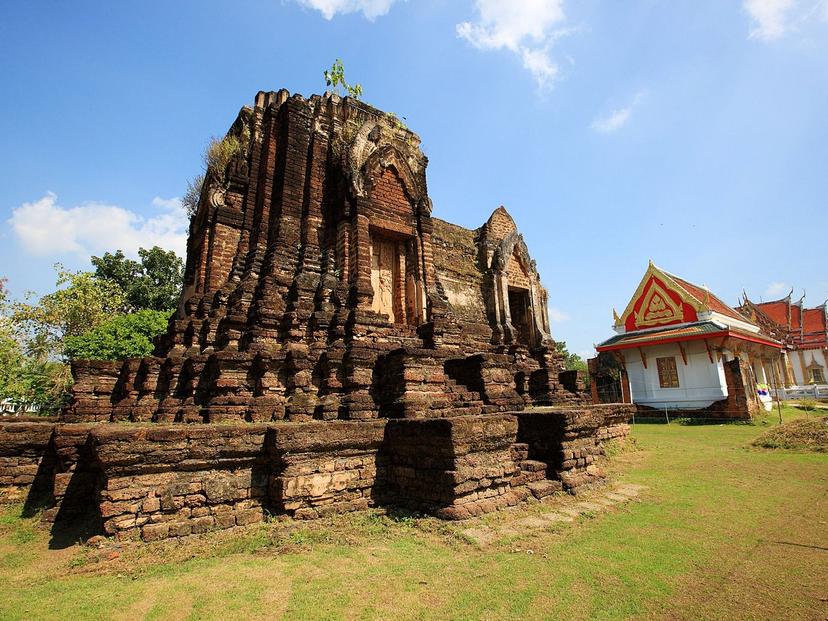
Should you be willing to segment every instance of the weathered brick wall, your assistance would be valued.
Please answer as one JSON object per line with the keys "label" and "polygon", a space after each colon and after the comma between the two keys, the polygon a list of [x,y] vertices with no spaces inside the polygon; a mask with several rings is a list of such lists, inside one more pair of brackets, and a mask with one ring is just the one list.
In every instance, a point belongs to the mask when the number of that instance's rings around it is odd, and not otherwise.
{"label": "weathered brick wall", "polygon": [[491,330],[488,325],[488,316],[485,298],[487,293],[485,280],[479,265],[479,250],[476,244],[475,232],[434,218],[434,234],[432,244],[436,270],[451,309],[460,321],[478,324],[490,329],[485,341],[491,340]]}
{"label": "weathered brick wall", "polygon": [[[547,332],[546,290],[510,215],[501,207],[475,232],[432,219],[426,179],[427,160],[414,133],[365,103],[330,95],[306,98],[283,91],[258,94],[253,108],[243,108],[229,131],[243,146],[224,171],[210,168],[190,232],[183,297],[152,357],[115,362],[74,361],[74,394],[49,442],[54,503],[43,515],[50,522],[93,508],[108,533],[121,537],[161,538],[257,521],[268,509],[305,518],[395,500],[428,506],[448,517],[462,517],[550,491],[540,478],[551,473],[528,458],[515,463],[514,418],[495,415],[530,405],[579,401],[583,395],[577,377],[561,376],[562,363]],[[391,272],[392,302],[373,303],[372,240],[383,240],[383,276]],[[528,287],[519,331],[509,321],[508,283]],[[11,444],[5,464],[22,471],[34,465],[19,459],[27,450]]]}
{"label": "weathered brick wall", "polygon": [[264,446],[266,425],[227,426],[223,425],[195,426],[107,426],[92,429],[90,441],[104,480],[100,494],[100,511],[105,533],[121,538],[159,539],[262,521],[269,474]]}
{"label": "weathered brick wall", "polygon": [[604,418],[603,424],[598,430],[596,436],[597,440],[602,443],[611,440],[616,440],[623,441],[629,435],[630,429],[630,422],[636,410],[635,406],[631,404],[604,404],[595,408],[601,412]]}
{"label": "weathered brick wall", "polygon": [[600,440],[624,436],[632,406],[604,406],[593,409],[565,409],[513,414],[482,414],[420,419],[382,419],[370,421],[322,421],[237,424],[99,424],[7,423],[0,426],[0,450],[7,466],[5,485],[24,485],[38,477],[47,497],[41,520],[61,528],[85,524],[86,534],[100,531],[120,539],[141,538],[147,541],[260,522],[268,512],[306,519],[388,503],[425,511],[450,519],[461,519],[515,504],[531,494],[540,498],[562,487],[573,492],[601,480],[602,474],[592,463],[602,449]]}
{"label": "weathered brick wall", "polygon": [[15,487],[27,488],[34,483],[49,445],[54,425],[52,422],[25,422],[14,420],[8,421],[2,420],[0,424],[0,487],[10,488]]}
{"label": "weathered brick wall", "polygon": [[101,484],[101,473],[96,461],[89,440],[90,431],[98,425],[86,423],[56,424],[52,437],[48,455],[51,461],[52,470],[49,474],[52,491],[51,505],[45,508],[41,516],[42,522],[71,524],[89,520],[95,521],[99,516],[97,509],[99,492]]}
{"label": "weathered brick wall", "polygon": [[606,405],[592,407],[552,408],[516,413],[519,423],[518,442],[527,443],[529,459],[536,460],[546,463],[550,472],[554,472],[566,491],[576,493],[602,481],[605,476],[595,463],[596,458],[603,453],[602,441],[610,439],[623,439],[629,431],[627,423],[634,411],[634,405]]}
{"label": "weathered brick wall", "polygon": [[290,514],[297,518],[315,518],[329,513],[364,509],[374,504],[376,495],[386,474],[384,458],[378,455],[385,437],[385,421],[372,421],[367,423],[335,421],[327,423],[316,422],[299,425],[272,425],[267,438],[267,449],[272,461],[272,473],[269,484],[271,503],[274,512]]}
{"label": "weathered brick wall", "polygon": [[386,429],[387,442],[384,448],[388,459],[390,495],[395,502],[415,509],[429,511],[448,519],[461,519],[518,503],[519,497],[512,492],[511,480],[519,471],[512,457],[511,448],[517,434],[517,420],[511,415],[490,415],[486,416],[468,416],[420,421],[404,420],[390,421]]}
{"label": "weathered brick wall", "polygon": [[407,232],[413,236],[413,227],[416,223],[413,200],[406,190],[397,171],[393,168],[384,168],[378,176],[372,180],[369,192],[369,199],[364,206],[364,212],[368,217],[370,223],[386,224],[391,231]]}
{"label": "weathered brick wall", "polygon": [[71,365],[71,369],[74,380],[72,391],[72,400],[60,415],[64,422],[76,422],[109,421],[112,415],[113,398],[124,361],[106,361],[74,360]]}

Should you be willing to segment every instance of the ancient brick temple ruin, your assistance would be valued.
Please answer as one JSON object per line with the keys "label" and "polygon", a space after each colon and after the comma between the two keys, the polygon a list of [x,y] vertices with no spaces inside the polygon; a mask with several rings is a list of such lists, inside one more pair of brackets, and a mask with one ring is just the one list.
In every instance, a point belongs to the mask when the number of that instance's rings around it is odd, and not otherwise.
{"label": "ancient brick temple ruin", "polygon": [[565,371],[549,332],[546,290],[512,217],[500,206],[479,229],[471,230],[434,218],[425,180],[427,162],[416,136],[395,118],[359,101],[330,95],[306,98],[283,91],[258,93],[253,107],[244,107],[228,133],[242,146],[222,170],[210,167],[191,226],[182,303],[151,357],[114,362],[75,361],[73,400],[56,422],[10,422],[0,426],[0,485],[31,485],[30,497],[44,493],[44,520],[70,523],[86,512],[109,535],[155,539],[256,522],[267,512],[304,518],[380,504],[403,506],[449,518],[468,517],[560,490],[577,491],[603,477],[593,462],[605,439],[625,436],[631,406],[590,406],[578,373]]}

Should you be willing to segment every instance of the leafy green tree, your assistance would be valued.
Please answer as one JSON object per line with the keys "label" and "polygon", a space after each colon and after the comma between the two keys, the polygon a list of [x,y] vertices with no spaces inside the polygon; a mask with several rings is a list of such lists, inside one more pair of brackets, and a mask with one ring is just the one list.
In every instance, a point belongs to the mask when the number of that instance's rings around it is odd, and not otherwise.
{"label": "leafy green tree", "polygon": [[167,311],[141,310],[125,315],[117,315],[101,323],[93,329],[81,335],[69,336],[65,339],[64,353],[69,359],[84,359],[115,360],[132,357],[143,357],[151,354],[153,350],[153,338],[165,331],[170,313]]}
{"label": "leafy green tree", "polygon": [[13,305],[9,304],[7,300],[8,292],[4,285],[4,280],[0,278],[0,399],[8,399],[19,405],[34,405],[39,407],[42,414],[53,414],[68,401],[71,376],[68,366],[55,360],[49,360],[49,347],[46,341],[48,330],[36,330],[24,349],[21,345],[22,332],[21,327],[14,319]]}
{"label": "leafy green tree", "polygon": [[587,363],[577,354],[569,352],[565,341],[556,341],[555,345],[556,347],[556,351],[564,356],[564,362],[566,370],[587,370]]}
{"label": "leafy green tree", "polygon": [[177,306],[182,287],[184,263],[173,251],[166,251],[157,246],[148,250],[143,248],[139,248],[139,262],[126,257],[121,250],[111,253],[106,253],[101,257],[92,257],[96,278],[115,284],[123,291],[126,303],[124,310],[130,311],[149,310],[172,312]]}
{"label": "leafy green tree", "polygon": [[0,327],[0,399],[12,398],[20,392],[21,371],[24,359],[19,344],[6,327]]}
{"label": "leafy green tree", "polygon": [[20,373],[23,363],[23,355],[18,341],[15,337],[12,323],[6,315],[6,307],[7,290],[5,286],[5,279],[0,279],[0,399],[13,398],[20,390]]}
{"label": "leafy green tree", "polygon": [[57,273],[57,291],[43,296],[35,303],[30,301],[31,293],[24,302],[16,302],[11,305],[11,319],[25,344],[28,355],[42,361],[52,357],[62,355],[63,339],[68,336],[80,335],[121,311],[125,305],[125,298],[121,287],[113,281],[98,278],[91,272],[71,272],[59,264],[55,266]]}
{"label": "leafy green tree", "polygon": [[565,367],[566,370],[575,370],[584,372],[584,382],[588,388],[590,380],[587,362],[577,354],[569,352],[566,343],[563,341],[557,341],[555,344],[557,352],[563,355]]}
{"label": "leafy green tree", "polygon": [[49,415],[57,413],[69,400],[71,396],[70,391],[72,384],[71,372],[68,365],[54,360],[39,360],[30,358],[26,360],[21,369],[21,380],[19,393],[12,399],[20,403],[33,404],[39,408],[39,413],[43,415]]}

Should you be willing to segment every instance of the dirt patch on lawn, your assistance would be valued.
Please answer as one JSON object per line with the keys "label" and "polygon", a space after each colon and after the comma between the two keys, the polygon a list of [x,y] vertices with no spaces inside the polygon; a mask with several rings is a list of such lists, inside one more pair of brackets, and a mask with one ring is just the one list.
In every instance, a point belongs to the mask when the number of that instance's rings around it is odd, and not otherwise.
{"label": "dirt patch on lawn", "polygon": [[779,449],[828,453],[828,417],[822,416],[814,418],[806,418],[794,420],[769,430],[753,441],[752,445],[760,448]]}

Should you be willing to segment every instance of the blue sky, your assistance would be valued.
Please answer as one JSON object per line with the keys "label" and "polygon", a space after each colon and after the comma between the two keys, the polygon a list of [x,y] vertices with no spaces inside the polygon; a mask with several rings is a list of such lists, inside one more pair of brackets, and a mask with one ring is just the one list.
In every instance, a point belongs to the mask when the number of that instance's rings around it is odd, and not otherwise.
{"label": "blue sky", "polygon": [[792,286],[814,306],[828,297],[826,230],[828,215],[828,0],[726,0],[602,2],[595,0],[286,0],[94,2],[5,2],[0,10],[0,171],[0,268],[13,294],[47,291],[54,283],[53,262],[79,269],[89,267],[89,255],[120,248],[133,255],[140,244],[183,248],[186,223],[176,201],[200,167],[201,152],[210,135],[221,135],[257,91],[284,88],[307,95],[325,90],[321,72],[340,56],[350,80],[363,84],[365,101],[401,116],[422,137],[435,216],[477,228],[500,203],[507,207],[521,228],[549,293],[554,336],[582,354],[611,333],[612,307],[622,310],[651,259],[665,269],[706,286],[732,304],[745,288],[754,299],[780,297]]}

